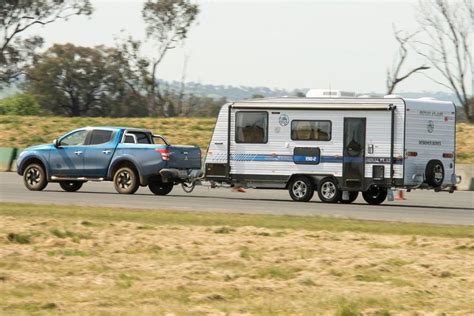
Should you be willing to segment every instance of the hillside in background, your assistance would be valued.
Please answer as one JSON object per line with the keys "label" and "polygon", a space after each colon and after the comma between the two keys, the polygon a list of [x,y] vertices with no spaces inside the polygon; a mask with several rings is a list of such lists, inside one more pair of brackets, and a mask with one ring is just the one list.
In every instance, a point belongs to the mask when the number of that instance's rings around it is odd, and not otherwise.
{"label": "hillside in background", "polygon": [[[200,146],[204,154],[210,140],[215,124],[215,118],[119,118],[83,117],[79,118],[49,117],[45,119],[41,117],[31,116],[0,116],[0,147],[16,147],[23,148],[31,145],[43,143],[50,143],[54,139],[75,128],[87,126],[130,126],[140,128],[150,129],[155,133],[164,135],[172,144],[191,144]],[[474,163],[474,125],[461,123],[457,125],[457,138],[456,145],[457,161],[460,163]]]}
{"label": "hillside in background", "polygon": [[[222,85],[204,84],[193,82],[187,82],[184,86],[184,92],[187,94],[191,94],[216,98],[225,97],[230,100],[248,99],[255,95],[259,95],[267,97],[295,96],[299,93],[305,94],[310,88],[304,88],[293,90],[274,88],[262,87],[242,86]],[[431,97],[440,100],[455,102],[456,104],[457,100],[454,94],[438,91],[431,91],[415,92],[403,91],[395,94],[409,98]],[[182,88],[182,83],[177,81],[160,81],[161,88],[171,90],[177,92]],[[383,92],[354,91],[359,95],[384,96]]]}

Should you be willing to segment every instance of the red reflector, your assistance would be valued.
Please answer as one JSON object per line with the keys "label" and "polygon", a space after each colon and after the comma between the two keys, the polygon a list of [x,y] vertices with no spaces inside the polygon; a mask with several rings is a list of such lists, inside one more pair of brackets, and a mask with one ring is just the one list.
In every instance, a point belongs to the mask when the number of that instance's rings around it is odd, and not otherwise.
{"label": "red reflector", "polygon": [[452,153],[443,153],[443,158],[453,158],[454,156],[454,154]]}
{"label": "red reflector", "polygon": [[419,154],[416,152],[410,151],[406,153],[406,156],[409,157],[415,157]]}
{"label": "red reflector", "polygon": [[444,117],[444,121],[446,122],[450,119],[448,117]]}
{"label": "red reflector", "polygon": [[161,159],[165,161],[169,160],[169,157],[170,153],[168,149],[158,148],[154,150],[159,153],[160,153],[161,157]]}

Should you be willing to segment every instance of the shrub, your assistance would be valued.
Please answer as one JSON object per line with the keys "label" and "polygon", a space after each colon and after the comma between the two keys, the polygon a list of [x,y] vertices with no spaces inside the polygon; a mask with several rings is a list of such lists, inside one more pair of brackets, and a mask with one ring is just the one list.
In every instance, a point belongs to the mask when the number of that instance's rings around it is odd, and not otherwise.
{"label": "shrub", "polygon": [[41,112],[41,108],[33,95],[26,93],[19,93],[9,97],[0,100],[0,115],[39,115]]}

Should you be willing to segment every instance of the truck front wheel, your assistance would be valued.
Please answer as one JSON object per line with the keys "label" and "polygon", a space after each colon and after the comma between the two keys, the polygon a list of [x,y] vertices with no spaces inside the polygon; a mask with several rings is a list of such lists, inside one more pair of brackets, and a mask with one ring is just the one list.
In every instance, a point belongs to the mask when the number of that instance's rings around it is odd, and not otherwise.
{"label": "truck front wheel", "polygon": [[23,175],[24,183],[27,189],[33,191],[41,191],[46,187],[48,183],[46,177],[46,173],[42,165],[36,163],[32,163],[25,168]]}
{"label": "truck front wheel", "polygon": [[166,195],[172,191],[174,184],[171,182],[164,183],[160,181],[153,181],[148,184],[150,191],[156,195]]}
{"label": "truck front wheel", "polygon": [[115,172],[113,180],[116,191],[121,194],[132,194],[137,191],[139,187],[139,183],[138,176],[135,170],[127,166],[123,166],[125,167],[121,167]]}

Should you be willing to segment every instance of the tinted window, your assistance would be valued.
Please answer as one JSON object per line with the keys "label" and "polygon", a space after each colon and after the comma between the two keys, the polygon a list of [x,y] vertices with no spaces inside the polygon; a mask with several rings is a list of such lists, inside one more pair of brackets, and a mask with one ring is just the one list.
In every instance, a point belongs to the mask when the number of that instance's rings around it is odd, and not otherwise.
{"label": "tinted window", "polygon": [[327,141],[331,140],[331,121],[313,121],[300,120],[296,121],[292,121],[291,128],[291,140],[306,140],[323,141]]}
{"label": "tinted window", "polygon": [[[136,143],[143,144],[152,144],[152,142],[151,138],[148,133],[142,132],[131,131],[127,131],[127,135],[130,134],[131,134],[135,135],[136,139]],[[131,139],[126,137],[125,140],[125,142],[133,142],[130,140]]]}
{"label": "tinted window", "polygon": [[92,145],[103,144],[108,142],[111,140],[113,132],[112,131],[104,130],[93,130],[91,136],[89,144]]}
{"label": "tinted window", "polygon": [[61,138],[60,145],[63,146],[72,146],[83,145],[85,142],[88,131],[86,130],[82,130],[78,131],[68,135],[62,139]]}
{"label": "tinted window", "polygon": [[135,140],[135,136],[131,134],[126,134],[125,137],[124,143],[136,143]]}
{"label": "tinted window", "polygon": [[266,143],[268,136],[267,132],[268,130],[268,112],[247,112],[241,111],[236,113],[236,132],[235,139],[237,143]]}

